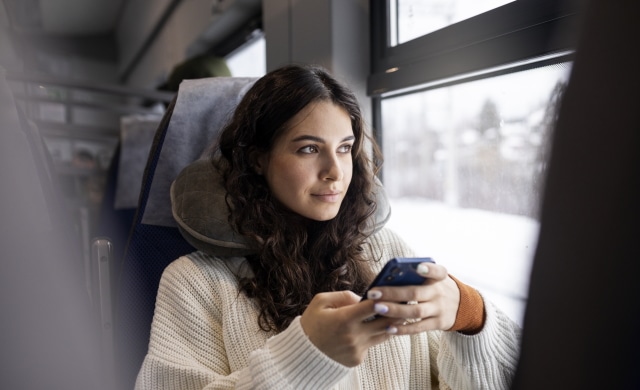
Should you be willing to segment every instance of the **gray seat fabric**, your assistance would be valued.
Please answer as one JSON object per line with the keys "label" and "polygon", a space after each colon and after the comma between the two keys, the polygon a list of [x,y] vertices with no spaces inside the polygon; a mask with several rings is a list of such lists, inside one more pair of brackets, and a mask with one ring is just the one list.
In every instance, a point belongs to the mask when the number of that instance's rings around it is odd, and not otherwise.
{"label": "gray seat fabric", "polygon": [[181,83],[174,110],[169,123],[167,132],[152,181],[146,206],[141,223],[158,226],[177,227],[171,212],[171,205],[169,190],[172,182],[185,167],[206,153],[206,147],[211,144],[217,133],[231,115],[244,94],[255,82],[256,78],[230,77],[217,77],[193,80],[186,80]]}
{"label": "gray seat fabric", "polygon": [[120,389],[133,388],[137,374],[147,350],[156,294],[161,276],[166,266],[179,257],[194,251],[194,247],[188,243],[180,233],[171,214],[169,191],[170,184],[182,169],[205,153],[204,148],[210,144],[243,94],[255,80],[250,78],[211,78],[183,82],[177,95],[167,109],[155,133],[144,170],[136,212],[133,219],[117,281],[117,298],[115,331],[118,380]]}
{"label": "gray seat fabric", "polygon": [[117,210],[134,208],[137,206],[144,170],[154,137],[162,118],[162,114],[148,114],[144,115],[131,115],[120,118],[120,151],[117,163],[118,165],[114,201],[113,208]]}

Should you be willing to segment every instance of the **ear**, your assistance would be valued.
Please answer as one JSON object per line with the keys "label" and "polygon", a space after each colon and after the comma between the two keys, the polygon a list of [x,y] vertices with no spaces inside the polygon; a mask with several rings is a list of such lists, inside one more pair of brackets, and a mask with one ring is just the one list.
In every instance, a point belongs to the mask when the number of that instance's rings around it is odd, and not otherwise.
{"label": "ear", "polygon": [[267,158],[266,153],[262,153],[255,149],[252,149],[249,153],[249,162],[255,173],[259,175],[263,175],[265,168],[266,170]]}

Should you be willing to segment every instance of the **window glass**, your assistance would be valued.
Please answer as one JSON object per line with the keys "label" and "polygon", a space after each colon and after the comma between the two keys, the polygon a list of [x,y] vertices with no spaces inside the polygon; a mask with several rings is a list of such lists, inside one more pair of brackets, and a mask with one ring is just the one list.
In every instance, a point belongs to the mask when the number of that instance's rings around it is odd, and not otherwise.
{"label": "window glass", "polygon": [[395,46],[472,17],[502,6],[516,0],[391,0],[390,5],[390,40],[391,46]]}
{"label": "window glass", "polygon": [[228,66],[233,77],[262,77],[266,72],[266,42],[263,34],[259,34],[259,35],[247,43],[231,53],[225,58]]}
{"label": "window glass", "polygon": [[557,103],[567,82],[571,65],[566,63],[528,70],[382,100],[384,169],[383,178],[392,206],[392,216],[389,226],[404,237],[420,256],[430,256],[447,267],[451,273],[488,295],[517,321],[521,321],[528,287],[529,270],[538,231],[537,215],[545,169],[551,127],[555,117]]}

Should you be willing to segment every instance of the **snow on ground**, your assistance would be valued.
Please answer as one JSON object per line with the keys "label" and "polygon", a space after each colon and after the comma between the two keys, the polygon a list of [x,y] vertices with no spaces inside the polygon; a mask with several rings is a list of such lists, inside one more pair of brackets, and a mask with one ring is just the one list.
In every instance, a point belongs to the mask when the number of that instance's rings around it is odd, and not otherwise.
{"label": "snow on ground", "polygon": [[538,222],[530,218],[473,209],[462,209],[448,206],[442,203],[420,199],[390,199],[392,214],[387,226],[402,236],[415,251],[417,256],[431,257],[437,262],[446,266],[450,273],[462,281],[478,289],[515,321],[522,324],[528,289],[530,268],[535,249],[539,226]]}

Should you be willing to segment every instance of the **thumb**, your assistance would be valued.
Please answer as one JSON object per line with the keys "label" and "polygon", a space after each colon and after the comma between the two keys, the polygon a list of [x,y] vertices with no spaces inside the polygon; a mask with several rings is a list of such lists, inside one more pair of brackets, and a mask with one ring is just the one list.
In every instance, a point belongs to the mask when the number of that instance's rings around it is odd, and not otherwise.
{"label": "thumb", "polygon": [[313,311],[325,309],[331,309],[339,311],[342,317],[356,319],[360,321],[370,318],[375,313],[374,308],[375,301],[371,300],[366,300],[362,301],[360,296],[350,291],[340,291],[336,292],[318,293],[307,308]]}
{"label": "thumb", "polygon": [[432,263],[428,263],[424,262],[426,263],[421,263],[418,267],[418,273],[422,276],[428,279],[435,280],[437,281],[446,279],[448,275],[448,270],[443,266],[439,264]]}
{"label": "thumb", "polygon": [[350,291],[343,291],[342,299],[345,304],[340,307],[340,311],[348,318],[352,318],[360,320],[364,320],[370,318],[376,313],[374,309],[375,301],[371,300],[362,300],[362,297]]}
{"label": "thumb", "polygon": [[321,293],[317,294],[315,298],[318,302],[319,306],[326,308],[332,308],[336,309],[352,305],[359,302],[361,298],[353,292],[349,291],[337,291],[335,292],[331,292]]}

